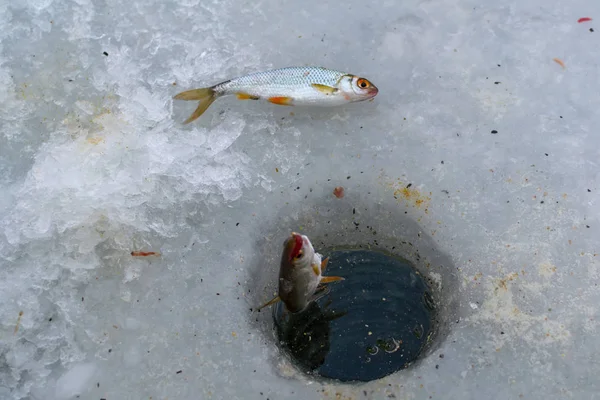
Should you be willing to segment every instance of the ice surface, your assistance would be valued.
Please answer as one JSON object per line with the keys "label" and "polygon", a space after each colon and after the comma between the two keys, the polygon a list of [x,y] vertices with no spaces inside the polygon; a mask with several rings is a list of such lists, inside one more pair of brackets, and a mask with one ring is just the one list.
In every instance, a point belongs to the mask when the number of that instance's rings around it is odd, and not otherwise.
{"label": "ice surface", "polygon": [[56,385],[55,396],[59,399],[68,399],[78,395],[83,389],[90,385],[90,380],[94,373],[95,368],[93,364],[86,364],[76,365],[57,380]]}
{"label": "ice surface", "polygon": [[[207,0],[159,1],[26,0],[0,3],[0,399],[100,399],[264,399],[355,398],[457,398],[595,398],[600,391],[599,288],[599,142],[597,133],[600,98],[596,20],[578,25],[578,17],[600,18],[600,3],[588,1],[463,1],[303,2]],[[413,369],[359,387],[314,382],[297,374],[281,355],[249,309],[273,294],[277,266],[270,259],[260,260],[257,247],[279,250],[282,232],[302,229],[297,216],[309,214],[317,202],[324,211],[382,204],[407,213],[452,261],[459,277],[460,319],[438,351]],[[194,104],[171,101],[175,93],[266,68],[305,64],[322,65],[366,76],[381,89],[374,102],[323,110],[278,107],[270,104],[221,99],[196,124],[181,126]],[[132,258],[132,250],[160,251],[161,257]],[[344,200],[333,197],[332,188],[342,185],[347,192]],[[270,284],[251,287],[258,273]]]}

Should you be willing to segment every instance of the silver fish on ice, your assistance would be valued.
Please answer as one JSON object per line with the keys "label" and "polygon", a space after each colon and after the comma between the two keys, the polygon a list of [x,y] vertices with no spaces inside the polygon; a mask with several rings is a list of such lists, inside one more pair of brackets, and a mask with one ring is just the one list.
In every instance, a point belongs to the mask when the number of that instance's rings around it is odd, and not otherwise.
{"label": "silver fish on ice", "polygon": [[378,94],[378,88],[365,78],[351,74],[320,67],[309,66],[305,67],[289,67],[254,73],[222,82],[210,87],[190,90],[177,94],[174,99],[199,101],[199,105],[193,113],[183,124],[189,123],[200,117],[215,100],[220,97],[235,94],[240,100],[254,100],[265,99],[274,104],[291,106],[296,105],[335,106],[372,99]]}

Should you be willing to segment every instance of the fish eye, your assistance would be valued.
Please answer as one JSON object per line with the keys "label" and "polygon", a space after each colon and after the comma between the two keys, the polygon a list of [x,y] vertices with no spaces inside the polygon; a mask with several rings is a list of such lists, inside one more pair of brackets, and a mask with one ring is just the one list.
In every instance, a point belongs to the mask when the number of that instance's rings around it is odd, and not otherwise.
{"label": "fish eye", "polygon": [[302,258],[303,254],[303,252],[301,249],[295,258],[295,259],[299,259],[298,260]]}
{"label": "fish eye", "polygon": [[363,78],[360,78],[357,82],[357,85],[361,88],[366,88],[371,85],[369,83],[366,79]]}

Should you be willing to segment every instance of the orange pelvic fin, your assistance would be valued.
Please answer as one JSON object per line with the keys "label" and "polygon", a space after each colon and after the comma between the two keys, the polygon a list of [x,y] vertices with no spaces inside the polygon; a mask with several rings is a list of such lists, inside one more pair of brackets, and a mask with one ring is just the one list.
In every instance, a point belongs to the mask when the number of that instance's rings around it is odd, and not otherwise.
{"label": "orange pelvic fin", "polygon": [[246,93],[239,92],[241,93],[237,93],[237,98],[240,100],[257,100],[260,98]]}
{"label": "orange pelvic fin", "polygon": [[275,297],[263,305],[258,308],[257,311],[260,311],[261,309],[276,303],[281,300],[279,296],[277,296]]}
{"label": "orange pelvic fin", "polygon": [[345,278],[337,276],[329,276],[325,277],[322,277],[320,281],[320,283],[328,283],[345,280]]}
{"label": "orange pelvic fin", "polygon": [[322,259],[321,266],[321,272],[322,274],[325,270],[327,266],[329,261],[329,257],[328,257],[323,260]]}
{"label": "orange pelvic fin", "polygon": [[293,99],[290,97],[271,97],[267,99],[269,100],[268,101],[274,104],[281,105],[289,106],[293,105]]}

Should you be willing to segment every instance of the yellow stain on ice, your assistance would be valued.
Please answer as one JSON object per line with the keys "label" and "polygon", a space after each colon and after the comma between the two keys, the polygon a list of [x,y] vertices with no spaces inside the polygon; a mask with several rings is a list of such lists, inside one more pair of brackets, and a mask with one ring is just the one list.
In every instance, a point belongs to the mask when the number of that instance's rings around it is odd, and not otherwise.
{"label": "yellow stain on ice", "polygon": [[518,273],[514,272],[509,274],[502,278],[496,278],[494,281],[494,291],[502,290],[507,291],[511,282],[517,278],[518,278]]}
{"label": "yellow stain on ice", "polygon": [[386,182],[385,185],[393,190],[393,197],[400,203],[420,209],[424,210],[425,213],[428,214],[428,207],[431,200],[431,192],[425,194],[418,189],[414,188],[412,184],[404,182],[398,179],[396,181]]}
{"label": "yellow stain on ice", "polygon": [[91,138],[87,138],[87,142],[94,145],[98,145],[98,144],[106,142],[105,141],[105,139],[100,137],[89,137]]}
{"label": "yellow stain on ice", "polygon": [[[90,99],[79,101],[83,110],[76,106],[74,109],[68,111],[61,123],[67,127],[71,137],[75,140],[82,136],[87,136],[88,133],[92,132],[104,131],[103,120],[108,115],[113,115],[112,109],[117,105],[117,95],[110,93]],[[88,142],[95,145],[100,144],[103,140],[98,140],[92,137]]]}

